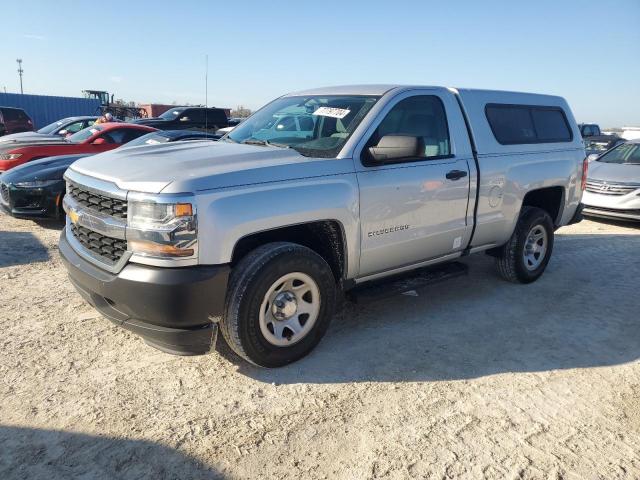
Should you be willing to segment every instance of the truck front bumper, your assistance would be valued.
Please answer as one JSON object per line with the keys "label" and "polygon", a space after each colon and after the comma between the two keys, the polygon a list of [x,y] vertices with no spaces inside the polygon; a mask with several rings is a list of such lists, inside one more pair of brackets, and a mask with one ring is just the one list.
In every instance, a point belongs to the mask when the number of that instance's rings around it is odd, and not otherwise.
{"label": "truck front bumper", "polygon": [[169,353],[184,355],[194,355],[206,353],[214,346],[217,334],[217,320],[222,316],[230,267],[226,265],[173,268],[161,268],[128,263],[117,275],[100,269],[77,254],[66,239],[66,228],[61,234],[59,250],[72,283],[84,299],[112,322],[139,335],[150,345]]}

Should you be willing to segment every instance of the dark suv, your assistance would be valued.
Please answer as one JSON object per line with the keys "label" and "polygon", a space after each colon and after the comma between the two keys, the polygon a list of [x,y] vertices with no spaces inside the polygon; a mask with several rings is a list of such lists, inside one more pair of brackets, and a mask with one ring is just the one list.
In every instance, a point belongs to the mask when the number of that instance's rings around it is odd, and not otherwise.
{"label": "dark suv", "polygon": [[598,124],[579,124],[578,126],[584,141],[585,149],[587,155],[600,154],[612,148],[621,143],[624,143],[625,140],[617,135],[607,135],[602,133]]}
{"label": "dark suv", "polygon": [[201,130],[205,130],[214,132],[229,125],[229,121],[224,110],[219,108],[191,107],[175,107],[168,110],[158,117],[145,119],[138,119],[133,123],[149,126],[163,130],[188,129]]}
{"label": "dark suv", "polygon": [[18,108],[8,107],[0,107],[0,136],[8,134],[23,132],[34,131],[33,124],[31,119],[24,110]]}

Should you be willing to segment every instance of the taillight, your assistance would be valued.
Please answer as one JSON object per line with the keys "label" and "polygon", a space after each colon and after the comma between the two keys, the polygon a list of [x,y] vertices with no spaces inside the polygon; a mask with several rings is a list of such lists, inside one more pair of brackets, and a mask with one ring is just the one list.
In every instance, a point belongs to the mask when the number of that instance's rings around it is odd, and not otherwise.
{"label": "taillight", "polygon": [[582,191],[584,191],[586,187],[588,171],[588,166],[589,162],[588,161],[588,157],[585,157],[584,161],[583,159],[582,176],[581,187]]}

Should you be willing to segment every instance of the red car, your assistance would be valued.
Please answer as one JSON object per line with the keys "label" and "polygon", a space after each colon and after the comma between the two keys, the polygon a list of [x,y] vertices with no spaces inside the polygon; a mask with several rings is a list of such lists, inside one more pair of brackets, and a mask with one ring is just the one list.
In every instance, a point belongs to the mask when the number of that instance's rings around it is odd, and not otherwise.
{"label": "red car", "polygon": [[30,161],[46,157],[73,154],[96,154],[116,148],[130,141],[157,129],[147,126],[114,122],[95,125],[84,129],[66,138],[56,139],[36,140],[32,143],[18,146],[9,144],[0,144],[0,173]]}

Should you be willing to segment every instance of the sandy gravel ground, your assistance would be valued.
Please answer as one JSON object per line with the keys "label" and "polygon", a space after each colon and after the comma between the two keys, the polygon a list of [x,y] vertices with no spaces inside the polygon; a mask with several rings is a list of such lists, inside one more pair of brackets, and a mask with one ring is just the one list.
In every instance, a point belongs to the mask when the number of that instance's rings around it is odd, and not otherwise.
{"label": "sandy gravel ground", "polygon": [[480,255],[466,259],[471,274],[421,290],[418,296],[398,296],[364,306],[345,305],[317,350],[305,360],[280,370],[261,370],[244,365],[227,350],[202,357],[174,357],[154,350],[132,335],[111,325],[85,304],[68,283],[56,247],[59,230],[0,215],[0,479],[182,478],[349,479],[372,478],[518,478],[591,479],[640,478],[640,229],[621,224],[586,222],[560,230],[551,264],[540,282],[527,286],[507,284],[495,275],[490,257]]}

